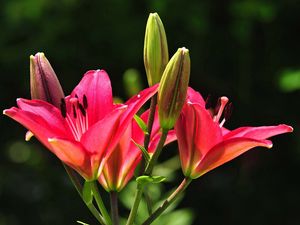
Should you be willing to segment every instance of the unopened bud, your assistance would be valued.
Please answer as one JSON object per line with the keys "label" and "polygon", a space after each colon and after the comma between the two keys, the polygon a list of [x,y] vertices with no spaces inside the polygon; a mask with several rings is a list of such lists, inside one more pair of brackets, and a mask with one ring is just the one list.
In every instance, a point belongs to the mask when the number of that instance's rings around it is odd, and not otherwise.
{"label": "unopened bud", "polygon": [[37,53],[35,56],[31,55],[30,58],[30,75],[31,97],[33,99],[38,99],[46,101],[52,104],[57,107],[60,107],[61,99],[64,98],[64,94],[62,88],[56,75],[54,71],[49,62],[43,53]]}
{"label": "unopened bud", "polygon": [[168,50],[167,40],[165,30],[162,21],[157,13],[151,13],[149,16],[146,27],[145,37],[144,44],[144,63],[148,81],[149,86],[153,85],[160,82],[163,72],[167,64],[169,59]]}
{"label": "unopened bud", "polygon": [[187,90],[189,81],[190,71],[190,63],[189,50],[183,47],[178,49],[167,65],[162,77],[158,92],[158,101],[160,126],[164,129],[168,130],[172,128],[178,118],[181,111],[186,98]]}

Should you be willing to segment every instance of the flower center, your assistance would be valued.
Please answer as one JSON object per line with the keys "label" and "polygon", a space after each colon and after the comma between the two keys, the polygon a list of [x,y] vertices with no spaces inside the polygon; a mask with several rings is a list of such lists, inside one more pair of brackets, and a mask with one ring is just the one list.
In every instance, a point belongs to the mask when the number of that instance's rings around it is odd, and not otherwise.
{"label": "flower center", "polygon": [[88,129],[88,115],[87,113],[88,103],[86,95],[83,95],[81,103],[79,98],[76,94],[75,97],[72,97],[66,100],[61,98],[61,102],[60,107],[62,116],[64,117],[71,130],[75,140],[80,141],[81,137]]}

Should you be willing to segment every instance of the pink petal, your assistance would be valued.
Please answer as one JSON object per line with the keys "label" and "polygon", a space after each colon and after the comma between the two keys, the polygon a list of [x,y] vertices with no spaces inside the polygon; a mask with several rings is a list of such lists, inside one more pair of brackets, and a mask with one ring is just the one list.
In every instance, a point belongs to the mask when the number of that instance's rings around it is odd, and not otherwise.
{"label": "pink petal", "polygon": [[56,156],[62,161],[73,168],[77,171],[84,177],[87,179],[91,179],[92,177],[92,169],[88,159],[87,152],[84,148],[79,142],[58,138],[49,138],[48,141],[52,148]]}
{"label": "pink petal", "polygon": [[187,97],[187,102],[195,103],[199,104],[203,107],[205,107],[205,102],[203,98],[200,93],[196,91],[190,87],[188,88]]}
{"label": "pink petal", "polygon": [[99,121],[87,130],[87,132],[83,134],[80,141],[85,147],[88,151],[92,153],[96,153],[101,156],[107,151],[112,148],[114,148],[117,143],[116,144],[115,136],[119,133],[118,129],[120,121],[120,117],[126,108],[122,107],[118,108],[117,108],[101,120]]}
{"label": "pink petal", "polygon": [[4,114],[10,117],[21,124],[33,133],[36,138],[41,142],[49,149],[52,151],[54,150],[51,147],[48,142],[48,138],[50,137],[59,136],[63,138],[66,138],[70,135],[68,135],[60,121],[57,123],[53,123],[53,120],[47,120],[47,118],[44,118],[40,116],[39,115],[29,111],[25,111],[15,107],[13,107],[10,109],[4,110]]}
{"label": "pink petal", "polygon": [[29,100],[20,98],[18,99],[17,100],[17,104],[19,108],[23,111],[29,112],[42,118],[51,126],[53,130],[57,129],[58,130],[64,130],[69,131],[69,127],[66,124],[64,119],[61,114],[60,110],[47,102],[40,100]]}
{"label": "pink petal", "polygon": [[157,84],[155,85],[154,85],[149,88],[145,89],[142,91],[137,95],[131,98],[124,104],[128,106],[128,107],[121,117],[121,120],[119,130],[120,134],[122,134],[127,127],[132,121],[133,117],[147,100],[153,96],[157,91],[158,87],[158,84]]}
{"label": "pink petal", "polygon": [[113,104],[111,84],[110,80],[107,74],[104,70],[92,70],[85,73],[85,74],[80,82],[71,93],[71,97],[75,97],[76,94],[82,104],[83,100],[83,96],[86,95],[88,105],[87,110],[89,118],[89,124],[91,125],[95,123],[105,117],[113,108]]}
{"label": "pink petal", "polygon": [[180,116],[175,126],[175,129],[178,141],[179,151],[182,168],[185,175],[188,176],[193,168],[197,165],[206,153],[215,145],[223,140],[222,137],[221,130],[218,124],[214,122],[209,112],[203,107],[198,104],[187,103],[184,107]]}
{"label": "pink petal", "polygon": [[[155,151],[161,136],[161,132],[158,132],[154,134],[150,141],[149,148],[148,147],[148,152],[153,153]],[[164,144],[165,145],[166,145],[176,140],[177,140],[177,136],[176,135],[175,130],[170,130],[168,133],[167,138]]]}
{"label": "pink petal", "polygon": [[201,176],[206,173],[215,168],[237,157],[243,153],[253,148],[258,146],[270,148],[272,147],[272,142],[268,140],[256,140],[248,138],[235,138],[224,141],[218,144],[209,151],[195,168],[191,176],[194,179]]}
{"label": "pink petal", "polygon": [[224,140],[229,139],[236,137],[246,137],[261,140],[266,139],[273,136],[293,131],[293,128],[290,126],[283,124],[276,126],[270,126],[250,127],[241,127],[234,130],[226,134],[225,133]]}

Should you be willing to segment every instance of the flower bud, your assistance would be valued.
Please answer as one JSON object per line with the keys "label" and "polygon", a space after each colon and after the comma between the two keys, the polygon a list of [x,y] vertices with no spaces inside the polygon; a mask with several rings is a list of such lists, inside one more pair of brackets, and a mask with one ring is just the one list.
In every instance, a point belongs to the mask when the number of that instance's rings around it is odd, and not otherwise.
{"label": "flower bud", "polygon": [[149,16],[146,27],[145,37],[144,44],[144,63],[148,81],[150,87],[151,86],[160,82],[163,72],[167,64],[169,59],[168,50],[167,40],[163,24],[158,14],[156,13],[151,13]]}
{"label": "flower bud", "polygon": [[30,58],[30,75],[31,97],[33,99],[38,99],[46,101],[52,104],[57,107],[60,107],[61,99],[64,98],[64,94],[62,88],[56,75],[54,71],[49,62],[43,53],[37,53],[35,56],[31,55]]}
{"label": "flower bud", "polygon": [[164,129],[168,130],[172,128],[178,118],[181,111],[186,98],[187,90],[189,81],[190,71],[190,63],[189,50],[183,47],[178,49],[167,65],[162,77],[158,92],[158,101],[160,126]]}

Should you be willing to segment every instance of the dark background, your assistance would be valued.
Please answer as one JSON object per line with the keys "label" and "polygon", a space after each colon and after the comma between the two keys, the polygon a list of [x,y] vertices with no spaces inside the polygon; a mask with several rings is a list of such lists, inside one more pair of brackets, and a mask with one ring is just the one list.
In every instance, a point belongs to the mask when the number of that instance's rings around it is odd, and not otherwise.
{"label": "dark background", "polygon": [[[123,73],[130,68],[137,68],[142,75],[144,88],[147,84],[144,72],[142,55],[145,26],[149,12],[158,12],[164,23],[168,38],[170,56],[181,46],[189,48],[192,64],[190,85],[205,95],[211,94],[214,96],[227,95],[233,103],[234,109],[232,117],[225,125],[231,129],[246,125],[274,125],[286,122],[294,127],[294,133],[273,138],[274,146],[272,150],[256,149],[213,171],[192,183],[180,207],[192,208],[195,216],[193,224],[214,225],[279,225],[300,224],[300,180],[299,176],[300,166],[299,135],[300,109],[299,105],[300,89],[300,29],[300,1],[293,0],[262,1],[258,0],[230,0],[226,1],[196,0],[185,1],[167,0],[103,0],[99,1],[67,0],[56,1],[50,0],[0,0],[0,48],[1,108],[5,109],[15,105],[15,99],[19,97],[30,98],[29,81],[29,55],[43,50],[53,66],[66,93],[70,92],[88,69],[104,68],[110,75],[112,82],[114,95],[126,98],[125,89],[122,83]],[[74,224],[77,218],[92,224],[96,224],[68,180],[59,161],[35,140],[24,142],[25,129],[10,119],[2,116],[0,120],[1,129],[0,142],[0,225]],[[178,178],[182,174],[178,170]]]}

